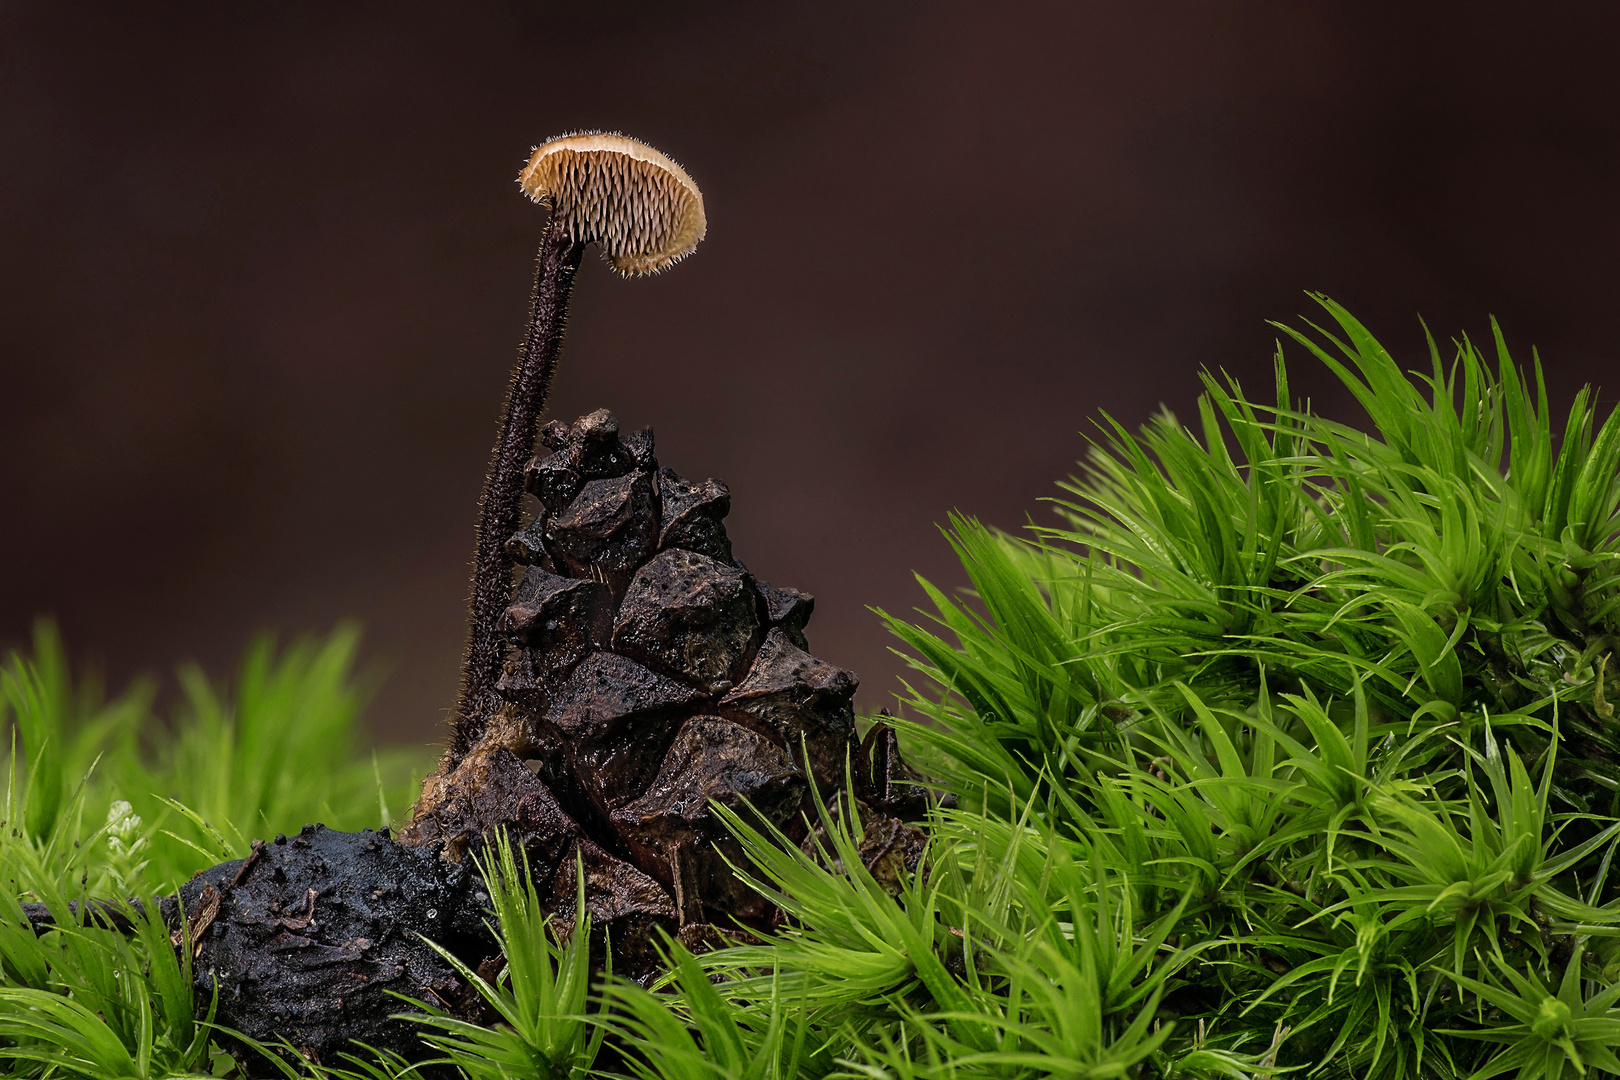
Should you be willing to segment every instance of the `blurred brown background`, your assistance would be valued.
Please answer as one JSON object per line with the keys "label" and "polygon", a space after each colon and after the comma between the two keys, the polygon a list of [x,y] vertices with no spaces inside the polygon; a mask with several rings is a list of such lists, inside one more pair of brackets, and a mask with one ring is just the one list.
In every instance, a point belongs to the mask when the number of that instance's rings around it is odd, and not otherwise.
{"label": "blurred brown background", "polygon": [[[1186,414],[1200,367],[1225,368],[1265,391],[1275,319],[1309,312],[1303,289],[1328,291],[1418,365],[1421,313],[1438,334],[1486,334],[1494,312],[1521,353],[1539,347],[1560,400],[1589,378],[1620,391],[1612,317],[1620,270],[1620,93],[1613,5],[1368,4],[598,3],[164,5],[163,14],[131,16],[122,4],[0,3],[0,644],[21,644],[35,615],[56,615],[76,656],[98,658],[114,684],[189,656],[225,673],[254,628],[321,629],[350,614],[366,623],[369,661],[391,673],[370,720],[383,740],[430,738],[454,694],[476,499],[522,323],[543,216],[512,184],[532,145],[573,128],[618,128],[683,162],[705,191],[711,234],[696,256],[664,277],[624,283],[592,257],[581,277],[552,416],[611,406],[626,425],[654,424],[665,463],[731,483],[735,548],[756,572],[819,597],[810,637],[818,654],[861,672],[866,707],[888,703],[901,669],[869,604],[904,612],[923,599],[911,571],[954,586],[961,578],[935,526],[953,507],[1016,528],[1080,456],[1097,409],[1136,426],[1161,402]],[[1296,355],[1296,383],[1321,408],[1357,419],[1343,396]]]}

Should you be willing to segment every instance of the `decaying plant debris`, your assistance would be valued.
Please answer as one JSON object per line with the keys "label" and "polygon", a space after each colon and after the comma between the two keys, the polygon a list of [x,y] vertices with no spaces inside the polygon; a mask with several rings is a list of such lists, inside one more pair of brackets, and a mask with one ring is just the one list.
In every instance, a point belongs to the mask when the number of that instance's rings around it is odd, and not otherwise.
{"label": "decaying plant debris", "polygon": [[[621,437],[615,416],[603,410],[542,432],[546,453],[529,464],[527,484],[537,503],[532,519],[507,545],[526,566],[501,622],[509,653],[499,690],[505,702],[460,755],[449,750],[398,840],[383,832],[343,833],[317,825],[258,845],[247,859],[222,863],[196,876],[164,910],[180,940],[182,907],[193,936],[198,1003],[205,1007],[218,985],[217,1022],[267,1044],[284,1038],[314,1060],[330,1060],[353,1039],[414,1056],[423,1048],[410,1023],[387,1019],[402,1008],[396,992],[454,1009],[471,1006],[466,988],[424,935],[476,970],[497,950],[483,923],[489,905],[470,855],[499,829],[522,846],[543,897],[564,921],[575,918],[577,864],[584,868],[586,909],[612,946],[614,971],[636,977],[654,971],[661,931],[698,950],[772,924],[777,911],[731,872],[744,855],[710,810],[712,801],[758,817],[801,840],[815,814],[812,787],[825,801],[853,775],[867,839],[863,855],[881,880],[917,866],[923,835],[903,820],[920,815],[926,802],[887,725],[877,723],[858,746],[851,701],[857,678],[809,653],[805,631],[814,599],[756,578],[733,556],[723,522],[731,496],[720,481],[691,482],[657,463],[650,429]],[[29,907],[38,925],[49,919],[42,906]]]}

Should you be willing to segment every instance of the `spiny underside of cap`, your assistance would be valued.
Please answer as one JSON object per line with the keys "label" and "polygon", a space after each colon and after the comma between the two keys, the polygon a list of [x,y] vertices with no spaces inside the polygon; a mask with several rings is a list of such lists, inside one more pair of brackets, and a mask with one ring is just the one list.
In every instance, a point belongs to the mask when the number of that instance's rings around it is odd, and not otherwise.
{"label": "spiny underside of cap", "polygon": [[518,182],[533,200],[550,205],[574,241],[598,243],[607,262],[615,271],[628,276],[657,272],[690,254],[705,236],[706,224],[701,193],[686,172],[667,156],[641,142],[615,133],[586,132],[556,138],[535,149]]}

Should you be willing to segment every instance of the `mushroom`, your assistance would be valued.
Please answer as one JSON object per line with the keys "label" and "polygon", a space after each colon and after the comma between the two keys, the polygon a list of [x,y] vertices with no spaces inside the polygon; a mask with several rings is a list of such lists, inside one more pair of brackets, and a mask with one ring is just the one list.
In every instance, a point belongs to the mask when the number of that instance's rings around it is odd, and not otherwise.
{"label": "mushroom", "polygon": [[701,193],[686,172],[667,156],[641,142],[618,134],[584,133],[555,139],[537,148],[517,181],[534,201],[550,205],[554,217],[577,243],[599,242],[605,261],[626,277],[659,272],[693,252],[705,235],[706,223]]}
{"label": "mushroom", "polygon": [[706,233],[702,195],[687,173],[665,155],[643,143],[618,134],[590,132],[558,137],[535,149],[518,182],[531,199],[551,207],[550,221],[540,249],[529,330],[510,381],[503,421],[480,506],[468,644],[463,666],[461,694],[446,764],[452,766],[474,744],[501,702],[496,690],[505,650],[497,625],[510,600],[513,561],[504,544],[520,525],[525,466],[533,453],[539,421],[561,343],[572,284],[586,246],[595,241],[612,269],[627,277],[659,272],[692,252]]}

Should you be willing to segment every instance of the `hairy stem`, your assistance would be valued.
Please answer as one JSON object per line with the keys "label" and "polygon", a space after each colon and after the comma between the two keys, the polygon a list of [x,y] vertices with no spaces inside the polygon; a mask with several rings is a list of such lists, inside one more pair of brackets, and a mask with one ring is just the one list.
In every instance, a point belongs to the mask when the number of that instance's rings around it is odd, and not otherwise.
{"label": "hairy stem", "polygon": [[481,501],[470,609],[469,639],[463,666],[461,696],[457,708],[450,751],[452,762],[459,760],[476,741],[501,702],[495,688],[502,671],[504,649],[497,622],[510,600],[513,561],[505,550],[505,542],[520,526],[525,468],[532,455],[538,427],[562,339],[572,284],[586,244],[569,239],[561,222],[554,214],[540,249],[529,331],[511,378],[502,426]]}

